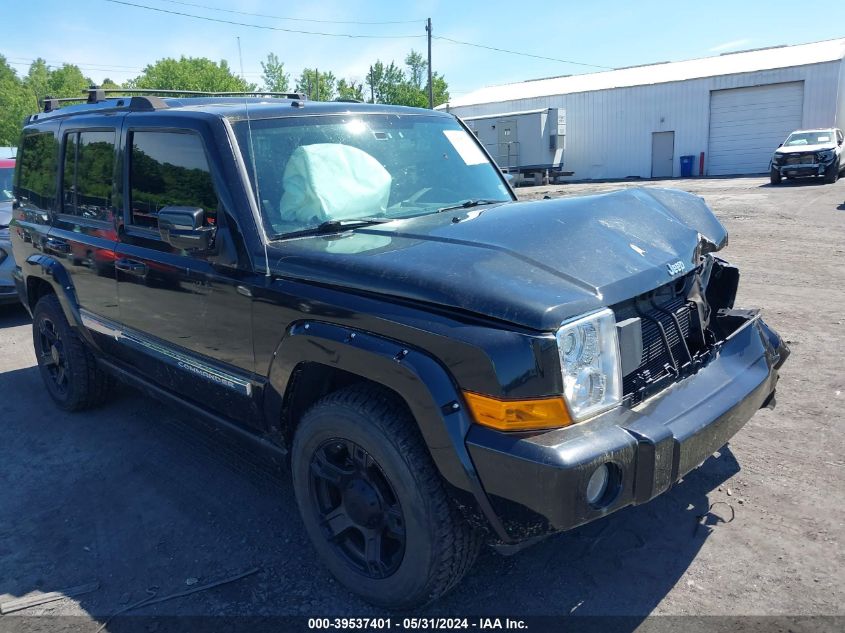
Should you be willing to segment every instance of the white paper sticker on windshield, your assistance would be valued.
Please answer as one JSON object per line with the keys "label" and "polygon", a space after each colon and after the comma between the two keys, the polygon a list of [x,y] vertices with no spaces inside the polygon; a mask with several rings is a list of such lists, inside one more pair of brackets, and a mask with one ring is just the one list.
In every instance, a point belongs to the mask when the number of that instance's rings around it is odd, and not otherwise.
{"label": "white paper sticker on windshield", "polygon": [[465,131],[461,130],[443,130],[444,134],[458,153],[466,165],[475,165],[487,162],[487,158]]}
{"label": "white paper sticker on windshield", "polygon": [[830,141],[830,137],[828,136],[821,136],[817,137],[817,142],[819,143],[828,142]]}

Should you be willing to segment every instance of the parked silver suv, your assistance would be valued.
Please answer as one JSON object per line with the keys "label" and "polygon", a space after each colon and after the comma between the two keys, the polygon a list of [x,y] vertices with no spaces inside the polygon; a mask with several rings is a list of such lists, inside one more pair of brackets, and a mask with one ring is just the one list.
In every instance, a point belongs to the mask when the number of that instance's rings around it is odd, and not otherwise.
{"label": "parked silver suv", "polygon": [[770,168],[770,179],[772,184],[779,184],[783,178],[824,176],[826,183],[834,183],[845,168],[845,162],[841,158],[843,142],[843,131],[833,128],[826,129],[798,130],[791,133],[784,143],[780,145],[773,155]]}
{"label": "parked silver suv", "polygon": [[12,186],[15,161],[10,159],[0,159],[0,305],[7,303],[18,303],[18,297],[12,277],[14,266],[8,227],[10,223],[12,214]]}

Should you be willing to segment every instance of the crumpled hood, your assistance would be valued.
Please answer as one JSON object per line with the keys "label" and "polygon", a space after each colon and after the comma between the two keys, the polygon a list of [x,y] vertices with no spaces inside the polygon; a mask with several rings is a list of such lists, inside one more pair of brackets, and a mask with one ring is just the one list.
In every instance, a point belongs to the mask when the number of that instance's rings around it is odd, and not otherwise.
{"label": "crumpled hood", "polygon": [[836,145],[833,141],[829,143],[809,145],[803,145],[788,147],[781,147],[776,150],[776,154],[791,154],[822,151],[831,150],[836,149]]}
{"label": "crumpled hood", "polygon": [[700,197],[676,190],[633,188],[606,194],[529,202],[516,202],[490,207],[433,214],[350,231],[340,235],[320,236],[274,242],[269,249],[270,267],[275,274],[460,309],[538,330],[554,330],[565,319],[650,291],[695,268],[701,253],[718,250],[727,244],[727,232]]}

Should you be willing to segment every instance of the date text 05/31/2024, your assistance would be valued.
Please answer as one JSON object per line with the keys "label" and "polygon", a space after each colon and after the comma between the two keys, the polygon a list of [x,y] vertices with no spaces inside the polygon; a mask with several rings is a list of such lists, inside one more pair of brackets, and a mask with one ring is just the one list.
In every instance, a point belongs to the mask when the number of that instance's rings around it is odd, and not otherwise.
{"label": "date text 05/31/2024", "polygon": [[460,630],[527,630],[527,625],[524,620],[507,618],[415,618],[411,617],[402,619],[382,618],[308,618],[308,628],[312,630]]}

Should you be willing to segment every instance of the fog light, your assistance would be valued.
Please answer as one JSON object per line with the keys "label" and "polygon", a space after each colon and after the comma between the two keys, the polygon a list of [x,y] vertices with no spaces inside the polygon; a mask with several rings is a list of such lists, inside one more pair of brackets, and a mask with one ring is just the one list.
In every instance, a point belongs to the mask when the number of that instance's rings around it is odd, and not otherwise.
{"label": "fog light", "polygon": [[607,464],[602,464],[592,474],[588,482],[586,490],[586,496],[588,503],[594,506],[598,506],[603,498],[607,490],[610,477],[609,468]]}

